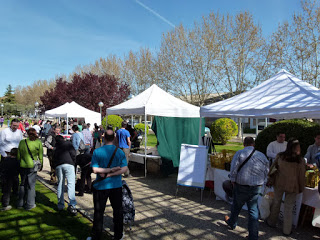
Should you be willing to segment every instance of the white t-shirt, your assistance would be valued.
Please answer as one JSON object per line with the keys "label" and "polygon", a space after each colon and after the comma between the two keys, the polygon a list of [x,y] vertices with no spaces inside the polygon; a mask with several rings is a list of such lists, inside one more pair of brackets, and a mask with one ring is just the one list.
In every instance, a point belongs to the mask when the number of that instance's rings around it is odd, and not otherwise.
{"label": "white t-shirt", "polygon": [[282,143],[276,142],[278,141],[274,141],[270,143],[267,148],[267,156],[271,158],[273,160],[275,159],[277,154],[281,152],[284,152],[285,151],[287,146],[287,142],[285,141]]}
{"label": "white t-shirt", "polygon": [[39,136],[41,129],[41,127],[37,125],[33,125],[32,128],[34,128]]}
{"label": "white t-shirt", "polygon": [[23,138],[22,132],[19,129],[14,132],[13,132],[11,128],[6,128],[0,132],[0,154],[5,157],[7,156],[6,152],[10,152],[12,148],[18,148],[20,142]]}

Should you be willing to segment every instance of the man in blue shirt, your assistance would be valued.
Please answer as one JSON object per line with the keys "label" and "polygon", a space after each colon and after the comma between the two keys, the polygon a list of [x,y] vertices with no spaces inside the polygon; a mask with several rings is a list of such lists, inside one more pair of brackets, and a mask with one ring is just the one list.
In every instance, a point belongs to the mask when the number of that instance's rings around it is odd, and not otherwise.
{"label": "man in blue shirt", "polygon": [[87,238],[87,240],[94,239],[100,239],[103,228],[103,216],[108,198],[110,198],[110,202],[113,209],[114,235],[114,239],[118,240],[123,238],[123,220],[122,197],[122,174],[127,171],[127,163],[124,152],[118,148],[112,161],[110,168],[107,168],[111,158],[117,147],[113,145],[114,135],[113,130],[107,130],[105,133],[105,145],[95,150],[92,157],[91,165],[93,172],[97,174],[96,182],[93,186],[94,218],[93,226],[91,236]]}
{"label": "man in blue shirt", "polygon": [[84,138],[82,133],[78,131],[80,130],[79,129],[77,125],[73,125],[72,128],[72,129],[74,132],[74,134],[72,136],[72,144],[74,148],[76,151],[76,155],[79,155],[80,153],[80,148],[79,150],[81,139],[84,143]]}
{"label": "man in blue shirt", "polygon": [[259,216],[258,203],[258,197],[262,187],[266,182],[269,169],[269,162],[265,155],[259,151],[255,151],[250,158],[240,170],[239,172],[238,169],[243,162],[247,159],[254,150],[254,140],[251,136],[244,139],[244,149],[237,151],[232,160],[230,172],[230,179],[234,187],[233,194],[233,201],[231,209],[231,217],[225,216],[225,221],[232,230],[236,228],[238,220],[238,216],[244,204],[247,203],[249,216],[248,227],[250,240],[258,240],[258,227],[259,223],[258,220]]}
{"label": "man in blue shirt", "polygon": [[[122,123],[122,128],[117,131],[116,134],[117,139],[120,150],[121,148],[124,152],[128,163],[129,163],[129,157],[131,145],[130,134],[128,130],[126,130],[127,124],[126,120],[125,122],[124,120]],[[128,177],[132,175],[130,175],[129,167],[127,171],[124,175],[124,177]]]}

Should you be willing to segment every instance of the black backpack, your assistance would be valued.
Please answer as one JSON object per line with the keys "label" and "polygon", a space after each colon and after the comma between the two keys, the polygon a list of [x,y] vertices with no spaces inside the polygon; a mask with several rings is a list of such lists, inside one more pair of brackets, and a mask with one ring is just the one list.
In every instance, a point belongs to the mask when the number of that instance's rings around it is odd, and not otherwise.
{"label": "black backpack", "polygon": [[129,225],[131,231],[131,225],[133,224],[135,216],[135,209],[134,205],[133,198],[131,191],[125,180],[122,180],[122,197],[123,215],[123,223],[125,224],[129,224]]}

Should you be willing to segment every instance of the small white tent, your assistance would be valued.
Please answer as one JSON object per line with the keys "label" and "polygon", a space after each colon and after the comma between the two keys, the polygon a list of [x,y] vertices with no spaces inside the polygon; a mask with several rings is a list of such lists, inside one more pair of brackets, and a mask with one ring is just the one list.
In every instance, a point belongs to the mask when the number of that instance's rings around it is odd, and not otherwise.
{"label": "small white tent", "polygon": [[175,97],[161,89],[157,85],[153,84],[150,88],[146,89],[146,90],[135,97],[127,101],[115,106],[108,108],[107,111],[108,114],[129,115],[148,115],[168,117],[178,117],[199,118],[200,116],[199,110],[200,108],[185,102]]}
{"label": "small white tent", "polygon": [[56,108],[46,111],[45,114],[46,117],[54,117],[75,118],[84,118],[86,123],[90,123],[93,127],[94,122],[95,124],[96,122],[99,126],[101,123],[101,114],[90,110],[85,108],[73,101],[74,102],[68,103],[68,102]]}
{"label": "small white tent", "polygon": [[[130,115],[145,115],[145,123],[147,119],[147,115],[159,116],[166,117],[173,117],[196,118],[200,118],[200,108],[193,105],[185,102],[175,97],[161,89],[157,85],[153,84],[152,86],[141,93],[135,97],[127,101],[113,107],[107,108],[107,114]],[[146,124],[145,127],[145,177],[146,175],[146,147],[147,143],[146,130]]]}
{"label": "small white tent", "polygon": [[320,90],[304,81],[301,80],[285,70],[282,70],[274,76],[248,91],[228,99],[215,103],[201,107],[200,112],[201,117],[214,117],[218,118],[223,117],[240,117],[261,118],[268,117],[284,119],[297,118],[320,118]]}

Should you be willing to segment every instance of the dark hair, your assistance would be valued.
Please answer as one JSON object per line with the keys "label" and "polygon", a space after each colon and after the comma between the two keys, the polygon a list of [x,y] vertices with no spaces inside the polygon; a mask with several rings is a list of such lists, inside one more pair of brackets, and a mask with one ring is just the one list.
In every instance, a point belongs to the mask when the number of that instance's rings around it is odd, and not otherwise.
{"label": "dark hair", "polygon": [[243,145],[244,143],[244,146],[249,146],[254,144],[255,142],[253,138],[251,137],[245,137],[244,141]]}
{"label": "dark hair", "polygon": [[62,143],[63,141],[64,143],[64,139],[63,136],[59,135],[58,134],[55,138],[56,142],[58,145]]}
{"label": "dark hair", "polygon": [[19,123],[19,120],[15,118],[16,119],[11,120],[11,124],[14,122]]}
{"label": "dark hair", "polygon": [[316,132],[314,136],[314,138],[315,138],[320,135],[320,132]]}
{"label": "dark hair", "polygon": [[105,133],[105,138],[106,142],[112,142],[113,141],[115,136],[114,135],[114,131],[110,129],[111,130],[107,130]]}
{"label": "dark hair", "polygon": [[39,138],[38,137],[36,130],[33,128],[31,128],[27,130],[28,138],[32,141],[34,141]]}
{"label": "dark hair", "polygon": [[285,133],[284,131],[278,131],[276,134],[276,136],[278,136],[282,134],[286,134]]}
{"label": "dark hair", "polygon": [[283,152],[279,153],[279,154],[283,159],[284,160],[288,162],[295,162],[299,163],[301,159],[300,153],[298,156],[294,151],[297,146],[300,146],[300,144],[298,140],[293,138],[290,138],[288,141],[286,150]]}
{"label": "dark hair", "polygon": [[77,125],[73,125],[72,128],[73,131],[75,132],[79,130],[79,129]]}
{"label": "dark hair", "polygon": [[126,128],[127,126],[127,122],[125,121],[123,121],[121,125],[122,125],[122,128]]}
{"label": "dark hair", "polygon": [[12,148],[10,152],[10,156],[15,157],[17,156],[18,152],[18,148]]}

